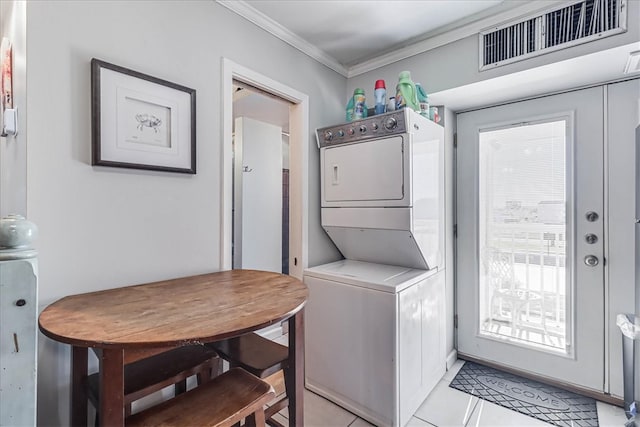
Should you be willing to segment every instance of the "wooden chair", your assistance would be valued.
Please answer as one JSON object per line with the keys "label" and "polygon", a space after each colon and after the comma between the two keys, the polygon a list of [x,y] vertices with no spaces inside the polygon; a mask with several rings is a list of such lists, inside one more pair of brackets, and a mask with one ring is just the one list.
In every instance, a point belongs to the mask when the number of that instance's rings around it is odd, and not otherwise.
{"label": "wooden chair", "polygon": [[[167,351],[156,349],[133,353],[125,353],[124,387],[125,401],[125,417],[130,415],[132,402],[174,384],[174,394],[176,395],[186,392],[186,379],[193,375],[197,375],[198,385],[208,382],[212,376],[222,372],[222,361],[213,349],[200,345],[192,345],[177,348]],[[96,409],[96,425],[98,424],[99,392],[99,380],[98,373],[87,376],[87,390],[89,399]],[[126,363],[129,360],[135,360],[130,363]]]}
{"label": "wooden chair", "polygon": [[262,337],[254,332],[238,337],[208,344],[218,353],[220,357],[228,361],[231,368],[239,367],[260,378],[264,379],[277,389],[278,371],[283,371],[285,380],[285,394],[265,410],[266,421],[270,426],[283,427],[280,423],[271,418],[281,410],[289,406],[289,391],[293,388],[287,383],[288,361],[288,347]]}
{"label": "wooden chair", "polygon": [[133,415],[125,420],[125,425],[130,427],[175,426],[230,427],[245,419],[245,427],[265,427],[264,405],[276,396],[270,385],[245,371],[239,368],[233,368],[204,384],[165,402]]}

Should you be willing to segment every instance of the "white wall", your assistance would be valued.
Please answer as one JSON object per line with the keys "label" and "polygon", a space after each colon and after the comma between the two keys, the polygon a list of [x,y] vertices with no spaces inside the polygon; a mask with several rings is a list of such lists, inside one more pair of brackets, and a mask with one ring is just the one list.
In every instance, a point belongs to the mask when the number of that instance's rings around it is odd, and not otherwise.
{"label": "white wall", "polygon": [[[605,272],[609,290],[608,307],[609,328],[608,355],[610,359],[611,393],[619,396],[623,396],[622,347],[622,336],[616,324],[616,316],[621,313],[632,314],[636,308],[634,303],[640,296],[640,289],[634,286],[635,264],[638,259],[635,249],[634,235],[636,214],[635,209],[637,196],[633,191],[635,179],[635,128],[640,125],[640,78],[607,86],[607,135],[605,135],[607,154],[606,158],[608,171],[606,185],[608,212],[608,226],[606,230],[608,243],[606,268]],[[640,379],[636,380],[637,392],[640,393]],[[640,378],[640,365],[637,366],[636,376]],[[636,360],[640,363],[640,353]],[[640,312],[636,311],[635,315],[640,316]],[[635,398],[640,399],[640,394]]]}
{"label": "white wall", "polygon": [[14,108],[18,110],[18,134],[14,136],[0,137],[0,216],[5,216],[11,213],[26,215],[26,193],[27,189],[26,172],[27,153],[26,144],[26,121],[27,117],[26,104],[26,2],[0,1],[0,19],[1,37],[7,37],[13,44],[13,86]]}
{"label": "white wall", "polygon": [[453,208],[455,196],[454,189],[454,148],[453,141],[456,130],[455,115],[451,110],[445,108],[443,120],[445,125],[445,139],[444,143],[445,155],[445,213],[445,246],[444,250],[445,258],[445,294],[446,312],[445,325],[446,329],[445,348],[446,354],[450,354],[455,349],[454,328],[454,320],[453,316],[455,312],[454,272],[455,270],[454,259]]}
{"label": "white wall", "polygon": [[[110,1],[52,1],[26,3],[28,54],[27,84],[29,88],[26,104],[29,111],[27,166],[27,214],[39,227],[40,300],[43,306],[66,295],[211,271],[219,269],[221,159],[221,60],[222,56],[309,95],[310,101],[310,129],[340,120],[343,114],[342,100],[346,79],[212,1],[155,1],[152,8],[147,1],[114,2]],[[91,166],[90,59],[94,57],[193,88],[197,90],[197,176]],[[69,348],[40,336],[39,423],[43,425],[68,425],[68,390]],[[341,258],[320,227],[318,152],[313,134],[309,134],[309,263],[314,265]]]}

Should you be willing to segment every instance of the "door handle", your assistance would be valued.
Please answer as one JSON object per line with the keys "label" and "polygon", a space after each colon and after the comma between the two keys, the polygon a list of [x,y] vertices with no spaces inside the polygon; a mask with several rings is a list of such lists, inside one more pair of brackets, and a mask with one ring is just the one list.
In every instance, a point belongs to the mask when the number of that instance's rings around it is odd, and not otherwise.
{"label": "door handle", "polygon": [[584,257],[584,264],[590,267],[594,267],[598,265],[599,264],[599,260],[596,256],[592,255],[588,255]]}
{"label": "door handle", "polygon": [[333,173],[332,177],[333,177],[332,183],[333,185],[337,185],[339,184],[338,169],[338,165],[333,165]]}

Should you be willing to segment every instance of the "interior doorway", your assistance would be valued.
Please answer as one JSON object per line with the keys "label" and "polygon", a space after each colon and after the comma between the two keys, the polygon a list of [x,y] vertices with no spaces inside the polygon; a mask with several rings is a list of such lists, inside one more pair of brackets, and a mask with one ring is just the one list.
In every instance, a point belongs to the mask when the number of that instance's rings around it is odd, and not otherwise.
{"label": "interior doorway", "polygon": [[234,79],[233,106],[233,213],[232,268],[255,269],[289,274],[289,112],[290,102],[263,92]]}
{"label": "interior doorway", "polygon": [[222,178],[220,259],[220,269],[233,268],[233,147],[233,128],[234,124],[233,109],[234,82],[243,84],[268,95],[283,99],[289,103],[289,181],[288,185],[289,203],[289,237],[288,274],[301,279],[303,270],[308,266],[308,212],[305,208],[308,204],[308,174],[307,170],[309,142],[309,103],[308,96],[290,87],[233,62],[226,58],[222,58],[222,96],[223,100],[222,117],[223,140],[221,166]]}

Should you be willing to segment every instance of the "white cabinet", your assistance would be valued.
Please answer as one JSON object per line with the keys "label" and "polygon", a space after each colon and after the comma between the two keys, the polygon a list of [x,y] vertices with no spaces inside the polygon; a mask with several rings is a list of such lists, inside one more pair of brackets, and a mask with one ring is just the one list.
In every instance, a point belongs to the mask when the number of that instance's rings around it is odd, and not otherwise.
{"label": "white cabinet", "polygon": [[0,251],[0,426],[36,426],[36,383],[37,361],[37,264],[34,251]]}

